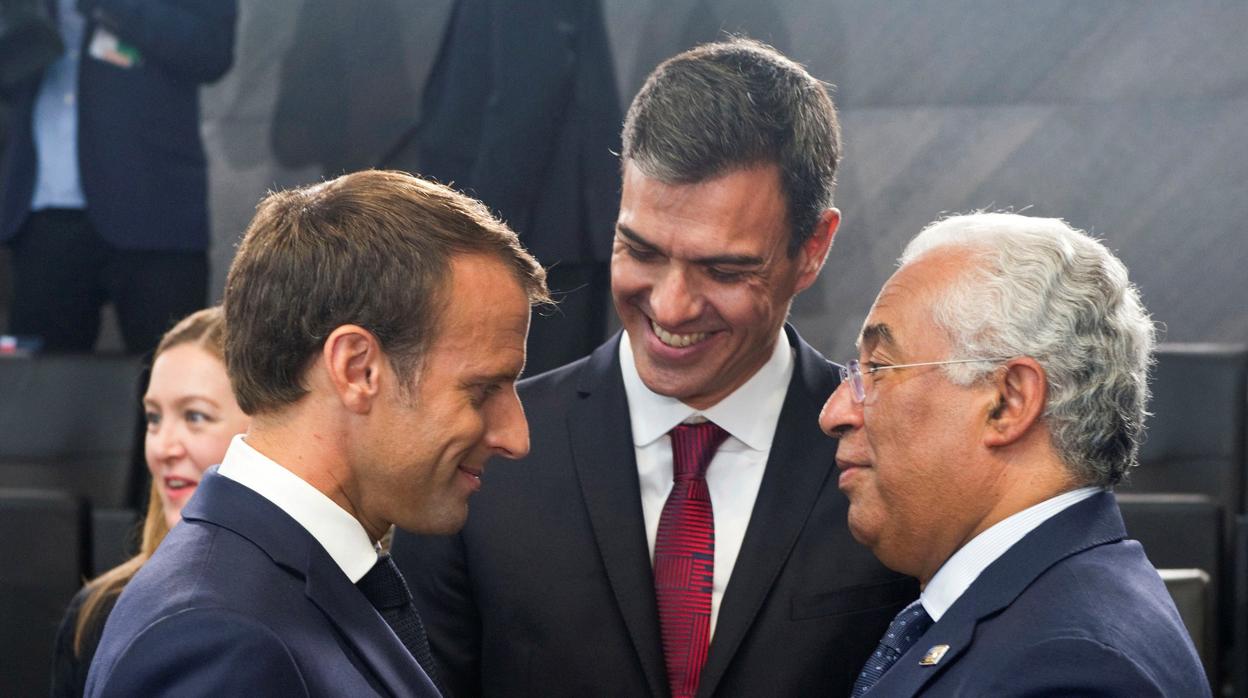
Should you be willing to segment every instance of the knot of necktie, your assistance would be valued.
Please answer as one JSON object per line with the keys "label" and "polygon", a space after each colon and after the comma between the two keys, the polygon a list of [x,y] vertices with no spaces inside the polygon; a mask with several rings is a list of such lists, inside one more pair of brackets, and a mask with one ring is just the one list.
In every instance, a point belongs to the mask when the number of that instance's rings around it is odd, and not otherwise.
{"label": "knot of necktie", "polygon": [[716,451],[729,434],[716,424],[708,421],[694,424],[680,424],[673,428],[670,434],[672,442],[673,462],[673,477],[676,482],[704,479],[709,465]]}

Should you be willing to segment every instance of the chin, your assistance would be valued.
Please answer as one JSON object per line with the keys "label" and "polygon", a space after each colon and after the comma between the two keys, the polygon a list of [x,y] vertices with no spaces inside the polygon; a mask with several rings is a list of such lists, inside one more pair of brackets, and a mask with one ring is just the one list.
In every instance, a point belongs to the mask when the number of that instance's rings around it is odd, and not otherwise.
{"label": "chin", "polygon": [[423,535],[452,535],[458,533],[467,522],[467,507],[465,506],[462,512],[440,512],[435,516],[428,516],[416,521],[412,521],[407,524],[398,524],[400,528],[412,533]]}

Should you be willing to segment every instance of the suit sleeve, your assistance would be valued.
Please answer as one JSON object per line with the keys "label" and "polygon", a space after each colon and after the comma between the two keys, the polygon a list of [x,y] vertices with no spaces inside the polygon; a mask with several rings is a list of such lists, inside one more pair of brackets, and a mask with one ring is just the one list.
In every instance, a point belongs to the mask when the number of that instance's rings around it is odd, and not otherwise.
{"label": "suit sleeve", "polygon": [[463,543],[461,536],[419,536],[398,531],[392,547],[392,553],[411,589],[416,607],[421,615],[438,668],[440,683],[454,698],[472,698],[481,695],[480,659],[481,643],[481,628],[480,615],[470,583]]}
{"label": "suit sleeve", "polygon": [[1027,698],[1056,698],[1076,695],[1089,698],[1131,696],[1135,698],[1164,698],[1172,693],[1159,683],[1148,669],[1114,648],[1086,638],[1054,638],[1031,646],[996,665],[976,695]]}
{"label": "suit sleeve", "polygon": [[156,64],[175,77],[197,83],[211,82],[223,76],[232,64],[237,10],[237,0],[195,0],[176,2],[169,0],[83,0],[84,10],[115,32],[122,39],[135,45],[146,60]]}
{"label": "suit sleeve", "polygon": [[181,697],[243,695],[302,696],[310,695],[296,663],[283,641],[268,627],[227,609],[189,609],[160,619],[140,632],[109,668],[93,665],[86,695],[103,697],[150,696],[177,696]]}

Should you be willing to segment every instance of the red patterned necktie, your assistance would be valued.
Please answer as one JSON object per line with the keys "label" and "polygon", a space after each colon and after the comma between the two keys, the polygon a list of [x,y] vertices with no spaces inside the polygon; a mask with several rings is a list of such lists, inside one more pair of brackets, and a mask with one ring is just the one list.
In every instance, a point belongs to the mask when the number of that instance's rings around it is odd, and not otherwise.
{"label": "red patterned necktie", "polygon": [[714,559],[714,530],[712,506],[705,477],[707,468],[716,450],[728,436],[727,432],[711,422],[678,425],[670,433],[673,451],[674,485],[661,513],[655,547],[654,575],[662,642],[672,698],[691,698],[696,692],[709,645]]}

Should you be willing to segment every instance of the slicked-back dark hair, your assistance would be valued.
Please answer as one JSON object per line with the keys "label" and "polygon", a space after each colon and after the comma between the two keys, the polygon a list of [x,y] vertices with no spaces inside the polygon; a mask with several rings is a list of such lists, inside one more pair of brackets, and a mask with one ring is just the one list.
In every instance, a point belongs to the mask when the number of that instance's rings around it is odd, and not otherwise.
{"label": "slicked-back dark hair", "polygon": [[402,382],[408,385],[424,351],[436,336],[442,309],[446,304],[452,256],[477,253],[496,256],[511,272],[533,303],[548,302],[544,270],[521,246],[515,233],[491,214],[484,205],[445,186],[399,172],[371,170],[349,174],[324,183],[273,193],[261,201],[230,268],[223,302],[226,318],[225,358],[236,400],[247,415],[271,412],[300,399],[307,392],[302,375],[335,327],[357,324],[376,335]]}
{"label": "slicked-back dark hair", "polygon": [[833,205],[836,169],[841,150],[838,117],[825,85],[809,74],[804,68],[763,43],[739,36],[724,41],[701,45],[667,60],[653,71],[630,106],[623,130],[623,163],[633,162],[645,175],[673,185],[704,181],[743,167],[770,164],[778,165],[790,226],[789,256],[794,256],[812,234],[822,212]]}

